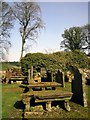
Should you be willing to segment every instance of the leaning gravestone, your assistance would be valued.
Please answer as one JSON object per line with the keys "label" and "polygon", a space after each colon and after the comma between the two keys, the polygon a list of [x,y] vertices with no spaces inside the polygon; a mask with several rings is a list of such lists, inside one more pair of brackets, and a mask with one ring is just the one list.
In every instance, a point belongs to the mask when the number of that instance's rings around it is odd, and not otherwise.
{"label": "leaning gravestone", "polygon": [[87,107],[87,103],[86,94],[86,89],[85,91],[86,87],[86,83],[85,85],[86,80],[84,74],[85,73],[81,73],[83,72],[77,69],[74,69],[74,79],[72,81],[72,94],[73,92],[72,100],[77,103],[85,107]]}

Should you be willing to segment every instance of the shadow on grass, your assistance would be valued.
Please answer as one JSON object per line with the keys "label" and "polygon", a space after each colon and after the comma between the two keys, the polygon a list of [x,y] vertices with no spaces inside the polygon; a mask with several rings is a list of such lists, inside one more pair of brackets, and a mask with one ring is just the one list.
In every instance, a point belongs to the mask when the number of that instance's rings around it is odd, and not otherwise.
{"label": "shadow on grass", "polygon": [[24,88],[23,94],[24,93],[25,93],[29,91],[29,88],[26,86],[21,85],[18,87]]}
{"label": "shadow on grass", "polygon": [[22,110],[22,120],[26,120],[24,118],[24,114],[25,106],[22,101],[17,101],[14,105],[15,108],[18,109]]}
{"label": "shadow on grass", "polygon": [[15,108],[17,109],[21,109],[21,110],[25,109],[25,106],[22,101],[17,101],[14,105]]}

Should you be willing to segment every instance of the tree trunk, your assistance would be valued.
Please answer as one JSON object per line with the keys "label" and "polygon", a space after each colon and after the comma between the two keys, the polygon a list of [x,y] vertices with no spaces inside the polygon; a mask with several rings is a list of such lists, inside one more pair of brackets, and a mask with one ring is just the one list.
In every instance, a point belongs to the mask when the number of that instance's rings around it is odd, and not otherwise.
{"label": "tree trunk", "polygon": [[22,37],[22,45],[22,46],[20,59],[21,60],[23,56],[24,46],[24,42],[23,41],[24,41]]}

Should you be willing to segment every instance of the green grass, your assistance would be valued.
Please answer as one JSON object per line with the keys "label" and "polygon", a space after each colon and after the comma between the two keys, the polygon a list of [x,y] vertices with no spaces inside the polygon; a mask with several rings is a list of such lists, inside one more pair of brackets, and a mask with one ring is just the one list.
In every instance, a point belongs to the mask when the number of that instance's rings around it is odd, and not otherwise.
{"label": "green grass", "polygon": [[21,118],[22,114],[22,113],[21,109],[19,109],[15,108],[15,106],[16,102],[21,100],[20,95],[23,91],[23,89],[18,86],[20,85],[14,84],[9,85],[11,84],[3,84],[2,89],[2,117],[5,118],[15,118],[13,117]]}
{"label": "green grass", "polygon": [[[21,99],[20,95],[23,93],[24,89],[25,84],[24,86],[23,84],[23,87],[19,87],[21,86],[17,84],[3,84],[2,87],[2,117],[5,118],[22,118],[22,113],[23,113],[22,109],[23,105],[22,107],[23,104],[21,103]],[[84,107],[78,104],[74,103],[70,101],[70,104],[71,110],[72,111],[68,112],[61,108],[59,110],[58,108],[53,110],[50,112],[45,112],[44,115],[40,116],[37,116],[33,115],[30,117],[34,118],[32,117],[36,118],[34,117],[38,118],[42,117],[43,118],[88,118],[88,108],[84,108]],[[90,103],[90,95],[89,90],[90,92],[90,86],[87,86],[87,90],[86,88],[88,102]],[[65,90],[67,91],[71,91],[70,84],[71,83],[66,83],[66,85]]]}

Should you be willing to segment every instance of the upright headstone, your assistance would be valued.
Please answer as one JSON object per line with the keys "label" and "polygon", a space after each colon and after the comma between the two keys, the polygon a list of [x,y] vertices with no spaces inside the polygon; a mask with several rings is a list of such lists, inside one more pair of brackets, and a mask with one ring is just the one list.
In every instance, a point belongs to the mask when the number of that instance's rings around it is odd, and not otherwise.
{"label": "upright headstone", "polygon": [[60,72],[60,70],[58,70],[58,72],[56,74],[56,82],[63,84],[62,85],[62,87],[65,87],[64,77],[64,73]]}
{"label": "upright headstone", "polygon": [[20,72],[21,73],[20,69],[17,69],[17,76],[20,76]]}
{"label": "upright headstone", "polygon": [[85,107],[87,107],[87,103],[86,94],[85,88],[86,86],[85,81],[86,81],[83,73],[82,75],[78,69],[74,69],[74,79],[72,81],[72,94],[73,92],[72,100],[77,103]]}
{"label": "upright headstone", "polygon": [[47,73],[45,68],[43,66],[41,69],[41,82],[47,82]]}
{"label": "upright headstone", "polygon": [[51,72],[47,72],[47,82],[52,82],[52,77]]}
{"label": "upright headstone", "polygon": [[7,71],[6,69],[6,84],[9,82],[11,75],[9,68]]}
{"label": "upright headstone", "polygon": [[82,82],[83,94],[83,106],[86,107],[87,107],[88,104],[87,103],[86,90],[86,73],[85,73],[81,70],[79,70],[82,75]]}

